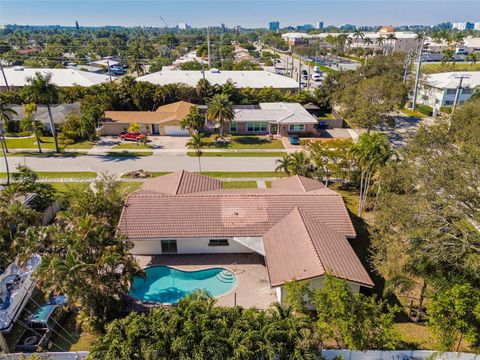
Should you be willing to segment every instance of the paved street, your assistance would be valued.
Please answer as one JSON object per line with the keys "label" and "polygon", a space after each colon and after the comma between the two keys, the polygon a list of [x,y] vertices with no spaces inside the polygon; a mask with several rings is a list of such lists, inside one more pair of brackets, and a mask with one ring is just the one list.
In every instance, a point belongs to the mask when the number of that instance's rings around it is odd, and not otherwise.
{"label": "paved street", "polygon": [[[125,172],[142,169],[149,171],[174,171],[181,170],[198,171],[198,159],[195,157],[190,157],[183,154],[164,154],[141,157],[131,158],[101,156],[97,155],[89,155],[67,158],[9,157],[8,159],[11,170],[15,169],[19,165],[25,165],[36,171],[44,171],[48,172],[61,171],[81,171],[108,172],[121,174]],[[240,157],[201,157],[202,171],[229,171],[233,172],[252,171],[273,171],[276,166],[276,157],[248,157],[244,158]],[[0,165],[0,172],[5,172],[5,165],[2,158]]]}

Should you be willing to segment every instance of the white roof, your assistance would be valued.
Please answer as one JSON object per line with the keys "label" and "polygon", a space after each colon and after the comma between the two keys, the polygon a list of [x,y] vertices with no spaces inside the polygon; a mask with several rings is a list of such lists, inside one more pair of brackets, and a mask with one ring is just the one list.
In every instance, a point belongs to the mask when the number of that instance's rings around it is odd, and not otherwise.
{"label": "white roof", "polygon": [[[22,87],[28,84],[27,78],[34,77],[38,72],[44,75],[48,73],[52,74],[51,82],[60,87],[69,87],[76,84],[86,87],[110,81],[108,75],[106,75],[88,72],[75,69],[38,68],[32,68],[14,67],[12,68],[5,68],[4,70],[9,86],[18,87]],[[5,88],[5,82],[2,75],[0,78],[0,86]],[[116,79],[113,76],[112,79]]]}
{"label": "white roof", "polygon": [[[294,80],[288,77],[264,71],[206,71],[205,72],[205,79],[209,81],[212,85],[222,85],[231,80],[237,88],[259,88],[270,87],[282,89],[294,89],[298,87],[298,83]],[[137,78],[137,81],[146,81],[154,84],[161,85],[176,83],[183,83],[190,86],[196,86],[199,80],[203,79],[202,71],[189,71],[177,70],[175,71],[161,71]]]}
{"label": "white roof", "polygon": [[261,103],[257,106],[239,106],[235,107],[235,122],[254,122],[258,121],[281,124],[279,123],[290,124],[314,124],[318,123],[317,119],[315,118],[305,110],[301,104],[297,103],[277,102],[271,103]]}
{"label": "white roof", "polygon": [[[319,39],[325,38],[330,35],[333,36],[337,36],[343,33],[322,33],[318,34],[296,33],[286,33],[281,36],[284,38],[321,38]],[[417,34],[410,32],[402,32],[392,32],[398,39],[415,39],[417,36]],[[386,38],[389,33],[381,32],[363,32],[365,38],[375,39],[381,37]],[[349,38],[354,38],[354,33],[348,33]]]}
{"label": "white roof", "polygon": [[100,59],[102,60],[93,61],[92,64],[99,66],[105,66],[105,67],[109,66],[113,66],[119,64],[119,62],[117,61],[112,60],[108,59]]}
{"label": "white roof", "polygon": [[432,87],[443,89],[454,89],[458,87],[459,83],[459,77],[463,75],[465,76],[462,83],[462,88],[474,88],[480,86],[480,71],[466,71],[462,72],[447,72],[428,75],[426,78],[426,84]]}
{"label": "white roof", "polygon": [[463,41],[466,47],[479,48],[480,48],[480,38],[478,38],[468,37],[463,40],[465,41]]}

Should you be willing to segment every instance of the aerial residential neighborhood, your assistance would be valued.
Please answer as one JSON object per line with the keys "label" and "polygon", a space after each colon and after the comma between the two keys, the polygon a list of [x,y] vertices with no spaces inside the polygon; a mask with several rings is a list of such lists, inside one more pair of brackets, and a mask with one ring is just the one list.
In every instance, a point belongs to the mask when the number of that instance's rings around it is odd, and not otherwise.
{"label": "aerial residential neighborhood", "polygon": [[477,360],[480,350],[480,11],[474,1],[357,2],[185,1],[137,2],[25,1],[2,0],[0,10],[0,359],[117,359],[279,359]]}

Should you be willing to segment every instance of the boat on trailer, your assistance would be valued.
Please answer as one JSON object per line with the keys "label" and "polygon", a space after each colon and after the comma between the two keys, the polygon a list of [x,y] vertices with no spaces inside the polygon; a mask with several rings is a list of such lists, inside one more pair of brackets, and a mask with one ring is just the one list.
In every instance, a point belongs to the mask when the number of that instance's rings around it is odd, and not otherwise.
{"label": "boat on trailer", "polygon": [[11,331],[14,324],[20,315],[26,304],[30,298],[35,287],[35,282],[31,275],[41,263],[41,257],[34,255],[27,260],[21,267],[17,258],[13,263],[11,263],[0,276],[0,332],[7,333]]}

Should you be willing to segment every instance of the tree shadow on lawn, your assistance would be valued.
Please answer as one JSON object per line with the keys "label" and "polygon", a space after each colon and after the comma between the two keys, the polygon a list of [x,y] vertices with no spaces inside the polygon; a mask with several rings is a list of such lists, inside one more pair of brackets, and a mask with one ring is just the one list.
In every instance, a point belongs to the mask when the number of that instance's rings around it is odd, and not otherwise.
{"label": "tree shadow on lawn", "polygon": [[66,158],[72,158],[87,154],[84,152],[62,152],[58,153],[51,151],[47,151],[49,152],[12,152],[8,154],[8,156],[13,157],[26,157],[47,158],[53,158],[57,157]]}

